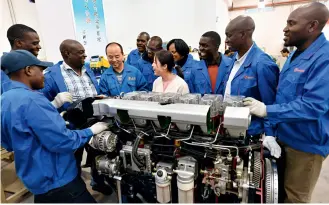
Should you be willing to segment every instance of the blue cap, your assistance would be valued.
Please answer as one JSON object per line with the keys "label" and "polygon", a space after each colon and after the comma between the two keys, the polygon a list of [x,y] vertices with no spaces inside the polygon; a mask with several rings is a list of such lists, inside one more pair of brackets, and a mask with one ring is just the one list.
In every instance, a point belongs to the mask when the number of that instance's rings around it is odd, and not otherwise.
{"label": "blue cap", "polygon": [[54,65],[50,62],[45,62],[41,61],[35,56],[30,52],[25,50],[15,50],[8,53],[5,53],[1,58],[1,66],[4,71],[8,74],[19,70],[24,68],[28,66],[33,66],[33,65],[42,67],[46,68]]}

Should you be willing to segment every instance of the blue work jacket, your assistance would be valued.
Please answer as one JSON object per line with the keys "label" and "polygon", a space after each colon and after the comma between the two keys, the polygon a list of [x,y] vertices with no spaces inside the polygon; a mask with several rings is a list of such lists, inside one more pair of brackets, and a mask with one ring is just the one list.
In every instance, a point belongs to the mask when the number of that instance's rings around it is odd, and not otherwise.
{"label": "blue work jacket", "polygon": [[66,128],[65,122],[56,109],[42,93],[30,89],[26,85],[16,81],[12,81],[10,89],[1,95],[1,145],[9,151],[13,151],[15,156],[15,165],[17,174],[28,190],[35,194],[42,194],[56,188],[61,187],[67,184],[77,177],[77,169],[74,154],[74,150],[82,146],[89,141],[93,134],[90,129],[78,130],[70,130]]}
{"label": "blue work jacket", "polygon": [[[62,65],[63,61],[59,62],[53,66],[46,69],[44,74],[45,78],[45,83],[44,88],[40,90],[45,96],[49,101],[53,101],[57,94],[63,92],[67,92],[68,90],[65,83],[63,76],[61,72],[61,68],[60,66]],[[97,93],[100,94],[100,90],[97,81],[93,72],[88,65],[86,63],[85,67],[87,75],[89,76],[96,89]],[[67,109],[70,105],[70,103],[65,103],[62,107],[58,109],[60,113],[61,112],[67,110]]]}
{"label": "blue work jacket", "polygon": [[147,83],[142,74],[138,69],[126,63],[125,62],[122,76],[122,84],[120,85],[112,66],[104,72],[100,80],[100,89],[101,93],[106,95],[109,96],[118,96],[122,92],[126,93],[136,91],[147,91]]}
{"label": "blue work jacket", "polygon": [[153,83],[157,78],[158,76],[155,75],[154,72],[151,62],[147,61],[142,58],[138,60],[138,63],[136,68],[141,72],[145,79],[147,83],[147,89],[148,91],[152,91],[153,87]]}
{"label": "blue work jacket", "polygon": [[216,85],[215,92],[212,91],[212,88],[207,66],[205,61],[204,60],[198,61],[198,65],[196,69],[192,69],[191,82],[191,87],[190,92],[193,93],[200,93],[201,95],[208,94],[220,94],[219,90],[220,88],[221,82],[222,82],[226,72],[229,68],[229,67],[232,63],[232,60],[226,56],[222,54],[220,54],[222,58],[221,63],[220,63],[216,81]]}
{"label": "blue work jacket", "polygon": [[131,51],[128,56],[127,59],[126,63],[127,63],[132,66],[137,67],[138,65],[138,60],[142,59],[141,58],[141,56],[138,50],[139,49],[135,49]]}
{"label": "blue work jacket", "polygon": [[3,71],[1,69],[1,94],[6,91],[6,84],[10,83],[11,81],[7,74]]}
{"label": "blue work jacket", "polygon": [[318,154],[325,157],[329,154],[329,43],[322,33],[307,49],[292,61],[291,60],[293,53],[289,56],[280,74],[279,82],[275,104],[267,107],[267,116],[271,123],[276,124],[276,135],[282,142],[297,150],[309,153]]}
{"label": "blue work jacket", "polygon": [[[251,97],[260,101],[267,105],[273,104],[275,100],[276,90],[278,83],[279,73],[279,69],[271,57],[265,53],[254,43],[244,62],[239,69],[233,79],[231,83],[231,95],[241,95],[247,97]],[[252,120],[247,132],[250,135],[258,135],[264,133],[268,136],[274,136],[273,126],[269,123],[268,119],[259,118],[255,116],[252,116]],[[220,89],[220,94],[224,95],[226,87],[227,82],[232,69],[234,65],[233,61],[229,69],[227,71],[224,80],[221,84]],[[236,52],[233,58],[235,60],[238,54]]]}
{"label": "blue work jacket", "polygon": [[[184,75],[184,79],[188,86],[191,94],[194,87],[193,84],[191,77],[193,74],[192,75],[192,70],[197,69],[199,67],[201,67],[201,63],[200,65],[199,61],[194,60],[192,55],[190,54],[189,54],[185,63],[181,68]],[[177,74],[177,72],[174,68],[173,72],[176,74]],[[193,79],[195,79],[194,77]]]}

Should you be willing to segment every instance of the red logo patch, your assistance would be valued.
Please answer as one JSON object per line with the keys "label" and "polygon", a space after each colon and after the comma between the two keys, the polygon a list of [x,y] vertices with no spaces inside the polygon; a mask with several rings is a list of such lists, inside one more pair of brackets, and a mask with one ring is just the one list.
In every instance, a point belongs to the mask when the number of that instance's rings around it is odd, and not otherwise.
{"label": "red logo patch", "polygon": [[244,79],[254,79],[254,77],[252,76],[244,76]]}
{"label": "red logo patch", "polygon": [[295,72],[303,73],[305,70],[299,69],[300,68],[295,68],[294,71]]}

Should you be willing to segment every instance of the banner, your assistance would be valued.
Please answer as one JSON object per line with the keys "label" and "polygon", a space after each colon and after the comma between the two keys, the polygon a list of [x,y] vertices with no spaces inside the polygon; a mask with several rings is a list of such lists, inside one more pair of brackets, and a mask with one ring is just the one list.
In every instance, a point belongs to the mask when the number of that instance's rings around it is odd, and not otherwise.
{"label": "banner", "polygon": [[76,39],[83,45],[89,58],[96,55],[104,55],[105,51],[105,47],[107,44],[105,21],[104,17],[103,4],[102,0],[72,0],[73,14],[74,18]]}

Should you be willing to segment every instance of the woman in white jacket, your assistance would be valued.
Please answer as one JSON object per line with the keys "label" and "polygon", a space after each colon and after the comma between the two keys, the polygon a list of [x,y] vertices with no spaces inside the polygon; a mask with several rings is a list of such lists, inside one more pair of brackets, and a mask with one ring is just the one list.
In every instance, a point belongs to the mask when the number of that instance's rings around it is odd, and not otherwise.
{"label": "woman in white jacket", "polygon": [[[166,50],[161,50],[155,54],[154,61],[152,65],[154,71],[156,76],[160,76],[154,81],[153,86],[153,92],[173,93],[177,93],[184,94],[189,93],[189,89],[187,83],[183,80],[184,78],[182,71],[180,67],[181,66],[175,66],[174,59],[172,53]],[[177,73],[177,75],[173,73],[173,69],[176,69]]]}

